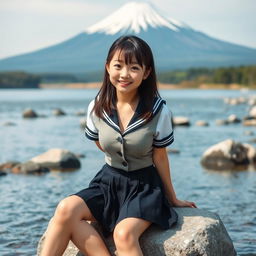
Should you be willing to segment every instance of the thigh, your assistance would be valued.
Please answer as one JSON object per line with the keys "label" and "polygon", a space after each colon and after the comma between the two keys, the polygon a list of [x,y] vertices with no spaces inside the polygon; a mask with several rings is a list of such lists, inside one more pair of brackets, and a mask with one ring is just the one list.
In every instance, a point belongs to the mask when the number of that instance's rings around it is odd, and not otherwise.
{"label": "thigh", "polygon": [[138,239],[141,235],[151,224],[151,222],[145,220],[140,218],[128,217],[119,222],[116,226],[114,230],[114,233],[119,232],[123,232],[131,234],[136,238]]}
{"label": "thigh", "polygon": [[78,196],[74,195],[72,195],[62,200],[59,204],[57,208],[57,211],[59,211],[65,214],[71,215],[77,219],[92,221],[96,221],[90,210],[84,200]]}

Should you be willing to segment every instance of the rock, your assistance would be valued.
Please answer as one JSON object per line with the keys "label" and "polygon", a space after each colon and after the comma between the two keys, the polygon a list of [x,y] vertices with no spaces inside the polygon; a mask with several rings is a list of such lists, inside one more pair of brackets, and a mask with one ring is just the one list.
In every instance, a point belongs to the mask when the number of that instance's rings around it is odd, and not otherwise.
{"label": "rock", "polygon": [[196,122],[196,126],[209,126],[209,123],[203,120],[199,120]]}
{"label": "rock", "polygon": [[86,120],[87,119],[84,118],[80,119],[80,127],[83,131],[85,129],[86,125]]}
{"label": "rock", "polygon": [[174,126],[190,126],[190,122],[188,118],[187,117],[177,116],[178,117],[173,117],[173,122]]}
{"label": "rock", "polygon": [[23,118],[37,118],[38,116],[36,112],[34,110],[30,109],[26,109],[23,113]]}
{"label": "rock", "polygon": [[227,120],[229,124],[230,123],[239,123],[242,121],[235,115],[233,114],[229,116]]}
{"label": "rock", "polygon": [[[233,244],[221,220],[218,215],[205,210],[194,208],[175,208],[179,216],[177,225],[167,230],[163,230],[154,225],[148,228],[143,234],[140,239],[140,243],[144,256],[222,256],[235,256],[236,254]],[[64,254],[66,256],[83,256],[83,255],[72,242],[70,242]],[[111,235],[105,241],[112,255],[114,256],[115,246]],[[46,231],[39,242],[37,250],[37,256],[40,256],[47,231]],[[98,231],[101,228],[96,224],[92,224]]]}
{"label": "rock", "polygon": [[250,136],[254,135],[254,132],[252,131],[246,130],[248,131],[244,131],[244,135]]}
{"label": "rock", "polygon": [[77,116],[86,116],[86,112],[82,110],[79,111],[74,114]]}
{"label": "rock", "polygon": [[79,153],[81,154],[76,154],[74,155],[78,158],[85,158],[86,157],[85,154]]}
{"label": "rock", "polygon": [[3,126],[16,126],[16,123],[8,121],[8,122],[3,123]]}
{"label": "rock", "polygon": [[256,151],[254,147],[248,144],[244,144],[238,143],[230,139],[228,139],[212,146],[204,152],[203,157],[202,155],[201,163],[205,168],[213,170],[225,170],[246,169],[250,165],[256,165]]}
{"label": "rock", "polygon": [[244,126],[256,126],[256,119],[251,119],[247,120],[244,120],[243,123]]}
{"label": "rock", "polygon": [[255,96],[251,98],[248,100],[248,105],[252,106],[256,105],[256,97]]}
{"label": "rock", "polygon": [[63,116],[67,114],[62,110],[58,108],[53,110],[53,115],[58,116]]}
{"label": "rock", "polygon": [[7,173],[1,170],[0,171],[0,176],[4,176],[8,174]]}
{"label": "rock", "polygon": [[254,106],[250,109],[249,113],[249,117],[250,116],[256,119],[256,106]]}
{"label": "rock", "polygon": [[9,171],[15,166],[19,164],[20,164],[20,162],[14,161],[10,161],[5,163],[4,163],[0,165],[0,170],[5,171]]}
{"label": "rock", "polygon": [[67,150],[61,149],[51,149],[46,152],[31,159],[30,161],[31,161],[38,164],[43,167],[46,167],[50,169],[62,170],[69,169],[75,169],[80,168],[81,165],[79,159],[71,152]]}
{"label": "rock", "polygon": [[256,138],[252,138],[254,139],[249,140],[249,143],[256,143]]}
{"label": "rock", "polygon": [[215,121],[216,125],[226,125],[229,123],[227,122],[229,121],[225,120],[218,119]]}
{"label": "rock", "polygon": [[175,154],[179,154],[181,152],[177,149],[167,148],[167,153]]}
{"label": "rock", "polygon": [[17,174],[41,174],[48,173],[49,171],[49,169],[41,166],[33,162],[29,161],[28,162],[22,163],[17,165],[11,169],[11,172]]}

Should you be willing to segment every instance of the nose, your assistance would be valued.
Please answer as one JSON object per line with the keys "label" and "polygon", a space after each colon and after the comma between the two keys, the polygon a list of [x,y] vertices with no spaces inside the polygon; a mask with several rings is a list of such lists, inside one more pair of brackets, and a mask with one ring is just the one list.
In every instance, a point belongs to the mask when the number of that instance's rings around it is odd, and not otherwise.
{"label": "nose", "polygon": [[120,75],[121,78],[125,78],[129,77],[129,72],[128,68],[124,68],[126,67],[122,68]]}

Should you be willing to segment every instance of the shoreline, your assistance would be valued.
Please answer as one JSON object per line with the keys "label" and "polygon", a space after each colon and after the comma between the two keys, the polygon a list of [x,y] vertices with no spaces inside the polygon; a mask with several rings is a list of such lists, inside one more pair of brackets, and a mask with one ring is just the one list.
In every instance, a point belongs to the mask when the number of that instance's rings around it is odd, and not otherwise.
{"label": "shoreline", "polygon": [[[158,83],[158,88],[161,89],[173,90],[184,89],[200,89],[204,90],[211,89],[222,89],[239,90],[243,89],[248,90],[252,90],[256,89],[256,85],[249,87],[243,85],[237,84],[228,84],[230,85],[224,84],[201,84],[197,86],[191,86],[183,84],[172,84]],[[100,87],[102,83],[100,82],[89,82],[87,83],[45,83],[39,84],[39,89],[96,89],[100,88]]]}

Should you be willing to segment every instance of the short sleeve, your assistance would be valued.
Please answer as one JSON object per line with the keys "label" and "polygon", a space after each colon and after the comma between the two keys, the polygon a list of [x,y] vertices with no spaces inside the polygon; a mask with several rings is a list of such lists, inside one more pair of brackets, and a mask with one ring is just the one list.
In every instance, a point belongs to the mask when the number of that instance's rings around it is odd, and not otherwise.
{"label": "short sleeve", "polygon": [[99,139],[98,136],[98,130],[95,125],[93,120],[94,112],[93,114],[92,110],[94,106],[94,101],[95,100],[91,101],[88,107],[87,114],[86,126],[85,130],[85,134],[88,139],[96,141]]}
{"label": "short sleeve", "polygon": [[171,112],[165,104],[163,104],[163,105],[157,125],[156,130],[153,141],[153,146],[159,148],[167,147],[168,146],[173,143],[174,140],[172,122],[172,116]]}

